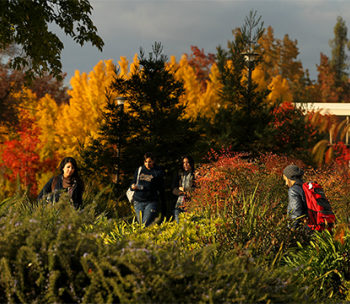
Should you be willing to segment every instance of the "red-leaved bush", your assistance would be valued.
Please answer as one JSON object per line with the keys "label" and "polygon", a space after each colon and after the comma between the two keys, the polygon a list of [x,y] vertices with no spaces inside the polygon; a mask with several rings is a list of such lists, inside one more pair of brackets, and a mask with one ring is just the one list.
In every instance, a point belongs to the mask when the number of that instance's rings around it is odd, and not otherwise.
{"label": "red-leaved bush", "polygon": [[0,169],[5,172],[4,177],[14,183],[19,175],[20,182],[25,186],[31,185],[31,189],[30,191],[31,195],[36,196],[38,191],[38,188],[36,178],[36,174],[40,172],[45,172],[54,171],[57,164],[57,159],[49,159],[41,160],[38,152],[42,144],[39,139],[40,129],[35,125],[34,120],[28,117],[24,117],[21,122],[17,130],[18,138],[5,142],[2,147],[1,152],[2,161],[0,164]]}
{"label": "red-leaved bush", "polygon": [[196,170],[196,190],[187,206],[190,210],[208,208],[214,211],[221,211],[225,208],[231,208],[233,203],[243,196],[247,197],[254,194],[261,201],[266,201],[272,205],[286,200],[286,196],[287,188],[284,187],[282,176],[283,169],[290,164],[295,164],[302,168],[307,167],[302,161],[289,157],[276,155],[271,153],[262,155],[256,159],[251,159],[249,154],[231,152],[228,150],[223,150],[218,153],[211,150],[207,158],[211,163],[203,164]]}

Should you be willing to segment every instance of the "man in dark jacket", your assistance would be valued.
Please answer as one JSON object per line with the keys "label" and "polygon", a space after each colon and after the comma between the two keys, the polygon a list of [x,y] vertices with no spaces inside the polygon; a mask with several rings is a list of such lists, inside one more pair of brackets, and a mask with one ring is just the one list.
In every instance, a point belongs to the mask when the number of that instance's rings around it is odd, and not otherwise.
{"label": "man in dark jacket", "polygon": [[288,215],[293,222],[292,228],[295,229],[299,226],[302,217],[307,216],[307,207],[305,195],[304,191],[302,187],[303,182],[302,177],[304,175],[304,171],[295,165],[289,165],[284,169],[283,173],[283,177],[286,183],[289,188],[288,195],[289,199],[287,211]]}

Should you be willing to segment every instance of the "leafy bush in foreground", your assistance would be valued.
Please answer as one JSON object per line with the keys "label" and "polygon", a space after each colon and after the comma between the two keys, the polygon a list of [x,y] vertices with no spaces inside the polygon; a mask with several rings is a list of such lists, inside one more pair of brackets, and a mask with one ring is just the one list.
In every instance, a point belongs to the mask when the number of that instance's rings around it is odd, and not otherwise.
{"label": "leafy bush in foreground", "polygon": [[[276,270],[264,267],[260,262],[252,259],[248,256],[216,256],[214,246],[188,252],[183,251],[183,247],[170,242],[155,244],[152,240],[132,241],[127,238],[106,246],[100,239],[101,231],[94,224],[94,209],[87,209],[77,212],[70,204],[67,196],[63,196],[58,204],[38,206],[29,212],[17,207],[15,202],[0,219],[0,302],[21,303],[139,303],[146,302],[171,303],[257,302],[285,302],[306,301],[305,292],[294,284],[296,276],[285,269]],[[92,225],[93,229],[84,229]]]}
{"label": "leafy bush in foreground", "polygon": [[225,223],[222,218],[210,219],[204,216],[193,213],[184,213],[180,215],[180,223],[178,224],[174,221],[170,221],[152,225],[144,229],[144,225],[141,225],[134,220],[131,224],[123,221],[116,221],[112,230],[108,233],[103,233],[102,236],[105,244],[113,244],[126,239],[136,241],[145,240],[151,240],[152,243],[161,245],[167,243],[176,244],[184,250],[193,250],[202,248],[209,244],[204,240],[216,233],[216,225]]}
{"label": "leafy bush in foreground", "polygon": [[328,230],[321,232],[315,231],[312,240],[309,245],[303,246],[299,243],[297,248],[291,250],[285,258],[287,265],[294,268],[299,268],[299,275],[300,285],[306,284],[309,286],[308,293],[313,299],[324,299],[328,298],[339,299],[345,299],[349,285],[347,283],[350,279],[350,261],[349,257],[350,247],[350,232],[347,226],[341,225],[336,229],[334,238]]}

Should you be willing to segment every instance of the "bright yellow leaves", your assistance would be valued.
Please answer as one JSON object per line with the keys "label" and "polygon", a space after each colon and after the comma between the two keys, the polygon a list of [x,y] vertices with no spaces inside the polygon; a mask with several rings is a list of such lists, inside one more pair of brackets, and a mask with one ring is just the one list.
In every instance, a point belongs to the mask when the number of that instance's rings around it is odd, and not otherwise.
{"label": "bright yellow leaves", "polygon": [[268,95],[267,99],[272,103],[275,103],[279,101],[286,102],[291,102],[292,100],[292,95],[290,89],[289,83],[287,79],[283,79],[281,75],[279,75],[272,77],[272,82],[268,85],[268,89],[272,92]]}
{"label": "bright yellow leaves", "polygon": [[215,113],[215,109],[221,106],[219,102],[218,93],[221,87],[219,79],[219,72],[217,66],[214,64],[211,68],[210,81],[207,81],[207,87],[204,93],[202,91],[200,82],[196,78],[194,70],[189,64],[186,56],[183,56],[178,64],[176,61],[175,56],[171,56],[170,62],[167,67],[175,73],[175,78],[183,82],[184,84],[185,91],[180,100],[183,105],[187,105],[185,117],[188,118],[192,117],[193,118],[199,116],[197,115],[211,117]]}
{"label": "bright yellow leaves", "polygon": [[106,88],[109,86],[115,75],[114,70],[114,66],[112,60],[100,61],[89,74],[83,73],[80,75],[79,71],[76,71],[75,75],[71,80],[72,89],[67,92],[71,96],[70,105],[64,105],[59,114],[56,124],[56,128],[57,140],[60,144],[58,151],[62,156],[77,156],[80,145],[84,146],[88,143],[90,135],[97,136],[101,114],[106,104]]}

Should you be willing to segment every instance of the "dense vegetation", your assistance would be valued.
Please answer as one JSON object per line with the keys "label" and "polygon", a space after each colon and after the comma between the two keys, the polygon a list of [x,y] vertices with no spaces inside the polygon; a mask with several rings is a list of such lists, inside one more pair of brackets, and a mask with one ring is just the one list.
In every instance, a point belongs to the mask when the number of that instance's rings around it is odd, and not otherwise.
{"label": "dense vegetation", "polygon": [[[224,153],[219,156],[212,155],[212,161],[199,169],[198,187],[187,207],[188,212],[181,216],[179,224],[168,219],[145,228],[132,218],[107,218],[99,211],[109,197],[104,193],[94,194],[88,191],[84,195],[85,208],[76,212],[65,196],[56,204],[39,204],[29,199],[26,192],[19,188],[17,195],[1,203],[0,232],[1,254],[0,291],[2,302],[68,302],[72,303],[109,302],[215,303],[220,302],[290,302],[337,301],[349,299],[349,228],[345,217],[347,204],[344,198],[349,194],[348,171],[334,161],[331,168],[316,171],[308,170],[303,163],[297,160],[270,154],[250,162],[239,154]],[[281,178],[281,172],[286,164],[296,163],[307,170],[306,178],[323,181],[326,192],[334,208],[338,222],[332,234],[327,232],[308,234],[303,229],[292,231],[286,218],[287,190]],[[328,170],[332,171],[333,180],[326,181]],[[333,183],[341,178],[345,183]]]}
{"label": "dense vegetation", "polygon": [[[233,31],[234,37],[226,49],[219,47],[217,55],[206,55],[194,46],[193,54],[184,56],[179,62],[162,54],[162,45],[156,42],[148,58],[142,49],[131,64],[123,56],[116,67],[111,60],[100,62],[89,75],[76,73],[71,81],[72,89],[67,91],[63,84],[49,76],[34,79],[30,86],[23,87],[26,71],[14,71],[11,67],[16,61],[5,63],[3,55],[16,59],[16,53],[0,53],[0,116],[0,302],[125,303],[186,303],[190,302],[207,303],[235,302],[240,303],[322,302],[350,300],[349,219],[349,150],[341,141],[332,146],[324,135],[331,129],[335,138],[348,128],[342,123],[337,125],[334,117],[305,112],[295,107],[294,102],[331,101],[349,101],[348,77],[340,67],[321,54],[318,82],[312,82],[297,59],[297,44],[286,35],[283,41],[275,38],[271,27],[265,30],[252,11],[242,28]],[[125,190],[145,151],[153,151],[164,169],[168,194],[181,155],[191,152],[197,163],[196,189],[186,207],[187,212],[181,215],[179,224],[172,220],[170,213],[159,216],[154,224],[146,228],[135,221],[133,207],[126,201]],[[305,226],[293,231],[286,217],[287,189],[282,179],[283,167],[293,163],[304,169],[306,180],[315,180],[323,186],[336,214],[337,223],[332,232],[306,233]],[[67,195],[54,204],[36,201],[37,193],[55,172],[59,160],[66,156],[74,156],[81,165],[86,187],[82,209],[74,210]],[[242,51],[256,51],[260,54],[254,66],[243,64]],[[331,43],[335,50],[344,50],[345,45],[343,40],[336,39]],[[119,107],[114,99],[123,95],[127,100],[124,108]],[[336,28],[342,33],[346,33],[345,23],[339,18]],[[92,42],[99,46],[102,42],[94,34]]]}

